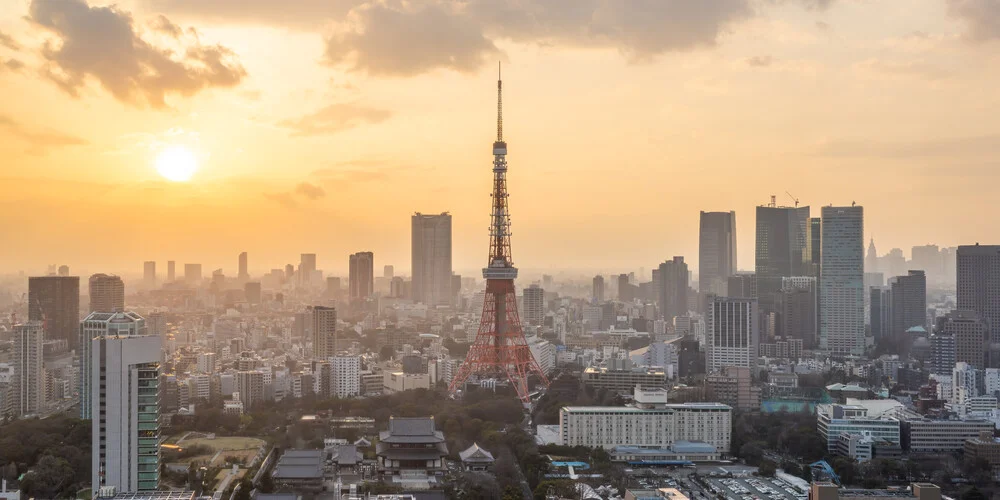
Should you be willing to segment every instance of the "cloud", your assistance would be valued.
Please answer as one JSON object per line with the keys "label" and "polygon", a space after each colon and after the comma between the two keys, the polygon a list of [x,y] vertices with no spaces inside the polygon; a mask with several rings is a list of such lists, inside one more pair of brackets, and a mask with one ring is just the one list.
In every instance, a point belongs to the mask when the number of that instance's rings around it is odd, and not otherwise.
{"label": "cloud", "polygon": [[353,8],[365,4],[367,0],[296,0],[288,2],[269,0],[146,0],[146,4],[156,11],[165,12],[174,12],[221,23],[244,23],[278,25],[300,28],[321,29],[332,19],[341,19]]}
{"label": "cloud", "polygon": [[20,51],[21,47],[19,43],[10,36],[0,31],[0,45],[14,51]]}
{"label": "cloud", "polygon": [[302,182],[296,186],[295,193],[311,200],[315,200],[324,197],[326,194],[325,190],[321,187],[307,182]]}
{"label": "cloud", "polygon": [[30,154],[41,155],[46,153],[53,148],[86,145],[87,141],[78,137],[49,130],[37,130],[27,127],[10,117],[0,114],[0,129],[11,136],[16,137],[28,145],[26,152]]}
{"label": "cloud", "polygon": [[771,65],[773,61],[771,56],[768,55],[764,56],[755,56],[751,57],[746,60],[747,64],[752,67],[767,67]]}
{"label": "cloud", "polygon": [[24,67],[24,63],[19,60],[11,58],[5,61],[2,65],[4,69],[16,72],[20,71]]}
{"label": "cloud", "polygon": [[190,96],[208,87],[231,87],[239,84],[246,75],[235,54],[221,45],[202,45],[197,40],[184,46],[180,56],[169,49],[156,47],[144,40],[136,30],[131,15],[115,7],[91,7],[83,0],[33,0],[29,9],[29,19],[52,33],[59,39],[58,43],[47,42],[41,53],[47,62],[44,72],[49,79],[70,95],[77,96],[89,77],[95,79],[118,100],[135,105],[146,104],[156,108],[165,107],[165,95],[172,94]]}
{"label": "cloud", "polygon": [[151,29],[165,34],[177,39],[183,36],[184,30],[178,25],[173,23],[165,16],[161,14],[154,19],[150,24]]}
{"label": "cloud", "polygon": [[996,39],[1000,39],[1000,3],[996,0],[947,0],[948,13],[965,23],[967,30],[967,36],[972,40],[982,42]]}
{"label": "cloud", "polygon": [[373,124],[383,122],[392,116],[391,111],[350,103],[341,103],[327,106],[316,112],[294,119],[290,119],[279,122],[279,126],[291,129],[293,136],[308,136],[334,133],[353,128],[366,124]]}
{"label": "cloud", "polygon": [[415,8],[394,8],[384,4],[372,4],[353,10],[349,18],[351,27],[327,39],[325,58],[333,64],[346,64],[353,70],[381,76],[409,76],[440,68],[445,68],[463,72],[474,71],[488,60],[495,60],[499,52],[493,42],[487,39],[476,24],[459,10],[440,4],[430,4]]}
{"label": "cloud", "polygon": [[268,193],[264,194],[265,197],[287,208],[295,208],[298,206],[298,202],[295,199],[293,193],[287,192],[279,193],[270,194]]}
{"label": "cloud", "polygon": [[950,76],[949,72],[937,66],[920,60],[910,61],[892,61],[872,58],[855,64],[854,67],[859,70],[877,75],[882,75],[892,77],[914,77],[932,81],[945,79]]}

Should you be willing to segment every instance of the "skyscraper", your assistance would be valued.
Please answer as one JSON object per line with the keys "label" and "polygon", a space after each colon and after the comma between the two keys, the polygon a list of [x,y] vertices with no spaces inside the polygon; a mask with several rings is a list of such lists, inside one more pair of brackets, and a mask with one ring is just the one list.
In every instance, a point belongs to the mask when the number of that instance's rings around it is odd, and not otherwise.
{"label": "skyscraper", "polygon": [[161,337],[147,335],[99,336],[93,339],[90,355],[91,373],[91,414],[102,418],[92,418],[92,490],[96,491],[103,486],[115,486],[118,491],[127,492],[155,490],[158,486],[159,472],[159,381],[161,349]]}
{"label": "skyscraper", "polygon": [[193,285],[200,285],[203,279],[202,268],[202,264],[194,264],[188,263],[184,265],[184,279],[186,283]]}
{"label": "skyscraper", "polygon": [[879,260],[873,238],[871,237],[865,260],[865,273],[873,273],[880,272],[879,265]]}
{"label": "skyscraper", "polygon": [[316,258],[316,254],[301,254],[300,258],[299,273],[299,284],[302,286],[308,286],[311,284],[313,275],[317,269]]}
{"label": "skyscraper", "polygon": [[384,265],[383,273],[383,277],[389,280],[390,280],[395,277],[394,276],[394,266],[392,265]]}
{"label": "skyscraper", "polygon": [[682,256],[675,256],[673,260],[662,263],[659,267],[659,306],[662,318],[669,323],[677,316],[686,315],[688,310],[688,267]]}
{"label": "skyscraper", "polygon": [[541,326],[544,319],[544,290],[536,284],[534,284],[523,290],[523,304],[525,320],[528,324],[536,326]]}
{"label": "skyscraper", "polygon": [[1000,343],[1000,245],[976,245],[960,246],[957,251],[957,309],[970,310],[979,314],[982,319],[988,322],[990,329],[990,343]]}
{"label": "skyscraper", "polygon": [[91,401],[92,393],[91,385],[92,381],[92,348],[94,339],[104,337],[140,337],[153,333],[148,331],[145,319],[133,312],[127,311],[115,312],[99,311],[90,313],[79,325],[80,372],[79,374],[81,419],[91,419],[92,405]]}
{"label": "skyscraper", "polygon": [[889,282],[891,302],[891,335],[899,339],[906,335],[907,330],[913,327],[920,326],[926,329],[927,323],[926,278],[924,271],[918,270],[910,270],[907,275],[890,278]]}
{"label": "skyscraper", "polygon": [[822,244],[821,246],[822,228],[822,219],[819,217],[811,217],[809,220],[809,226],[810,248],[812,267],[812,276],[819,279],[820,273]]}
{"label": "skyscraper", "polygon": [[260,281],[254,282],[249,281],[244,284],[244,294],[247,302],[252,305],[261,305],[262,295],[261,291],[262,289]]}
{"label": "skyscraper", "polygon": [[869,302],[869,322],[872,336],[877,343],[891,337],[891,320],[892,316],[891,303],[891,292],[887,287],[881,286],[873,286],[868,288]]}
{"label": "skyscraper", "polygon": [[822,241],[820,291],[820,348],[839,354],[863,355],[865,347],[864,290],[863,283],[864,259],[863,230],[863,207],[857,205],[848,207],[822,206]]}
{"label": "skyscraper", "polygon": [[954,362],[964,362],[978,369],[983,369],[987,368],[989,346],[990,342],[988,326],[976,312],[967,310],[954,310],[938,319],[938,330],[944,335],[951,336],[954,340]]}
{"label": "skyscraper", "polygon": [[89,279],[89,312],[115,312],[124,310],[124,283],[121,278],[115,275],[99,274],[94,274]]}
{"label": "skyscraper", "polygon": [[156,287],[156,261],[146,261],[143,265],[144,276],[143,280],[144,286],[148,289],[152,289]]}
{"label": "skyscraper", "polygon": [[736,231],[735,212],[707,212],[701,211],[700,216],[699,249],[699,291],[702,296],[711,293],[722,296],[727,295],[728,278],[735,273],[737,268],[736,247]]}
{"label": "skyscraper", "polygon": [[337,312],[334,307],[314,306],[312,309],[312,333],[313,359],[318,360],[326,360],[336,354],[336,344]]}
{"label": "skyscraper", "polygon": [[23,324],[15,325],[13,337],[14,344],[13,351],[14,362],[12,387],[12,414],[16,416],[38,415],[44,412],[46,399],[45,394],[45,379],[43,367],[43,354],[44,332],[42,323],[38,321],[30,321]]}
{"label": "skyscraper", "polygon": [[451,285],[452,267],[452,219],[450,214],[444,213],[437,215],[425,215],[418,212],[411,216],[411,239],[412,287],[411,292],[415,301],[424,303],[430,306],[444,305],[452,303]]}
{"label": "skyscraper", "polygon": [[781,335],[788,339],[801,339],[805,348],[812,348],[816,345],[818,338],[818,288],[816,278],[808,276],[806,277],[798,277],[784,278],[781,292],[779,296],[779,318]]}
{"label": "skyscraper", "polygon": [[45,338],[49,340],[66,340],[71,349],[76,349],[78,340],[80,292],[79,287],[79,277],[61,276],[29,277],[28,308],[29,321],[42,321],[45,329]]}
{"label": "skyscraper", "polygon": [[374,258],[372,252],[359,252],[349,256],[349,276],[350,300],[366,299],[372,296],[374,292],[374,269],[373,264]]}
{"label": "skyscraper", "polygon": [[605,286],[604,277],[600,275],[596,275],[593,279],[592,292],[592,297],[595,302],[600,303],[604,301],[605,291]]}
{"label": "skyscraper", "polygon": [[245,281],[249,279],[248,268],[248,253],[244,251],[238,255],[238,281]]}
{"label": "skyscraper", "polygon": [[176,278],[175,272],[176,268],[175,261],[167,261],[167,282],[174,282]]}
{"label": "skyscraper", "polygon": [[710,374],[718,371],[725,366],[733,366],[751,368],[755,366],[758,355],[759,337],[759,323],[756,300],[745,298],[730,298],[711,295],[707,299],[706,320],[706,372]]}
{"label": "skyscraper", "polygon": [[772,203],[771,205],[756,207],[756,218],[755,272],[757,283],[757,293],[761,315],[775,312],[776,299],[782,285],[782,277],[807,276],[813,273],[810,231],[810,207],[779,207]]}

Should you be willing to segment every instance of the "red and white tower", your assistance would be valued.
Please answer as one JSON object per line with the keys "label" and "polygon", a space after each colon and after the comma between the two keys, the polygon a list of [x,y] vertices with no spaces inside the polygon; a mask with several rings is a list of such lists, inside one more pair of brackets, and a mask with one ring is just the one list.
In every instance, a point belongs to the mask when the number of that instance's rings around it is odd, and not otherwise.
{"label": "red and white tower", "polygon": [[501,378],[506,377],[513,386],[522,402],[529,403],[528,373],[534,372],[547,387],[548,381],[532,354],[525,338],[518,315],[514,285],[518,270],[513,266],[510,243],[510,221],[506,181],[507,163],[506,159],[507,145],[502,136],[502,81],[498,74],[497,139],[493,146],[493,169],[494,177],[488,266],[483,269],[483,276],[487,280],[483,310],[479,330],[464,362],[453,379],[449,388],[452,393],[464,384],[471,375]]}

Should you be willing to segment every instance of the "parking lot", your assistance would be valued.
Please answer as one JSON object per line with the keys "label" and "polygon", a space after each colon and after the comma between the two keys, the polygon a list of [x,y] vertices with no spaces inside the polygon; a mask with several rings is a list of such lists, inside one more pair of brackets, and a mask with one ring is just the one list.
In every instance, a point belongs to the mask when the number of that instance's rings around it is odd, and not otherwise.
{"label": "parking lot", "polygon": [[724,495],[730,500],[803,500],[807,495],[798,491],[789,484],[777,479],[758,477],[745,477],[741,478],[705,478],[714,493]]}

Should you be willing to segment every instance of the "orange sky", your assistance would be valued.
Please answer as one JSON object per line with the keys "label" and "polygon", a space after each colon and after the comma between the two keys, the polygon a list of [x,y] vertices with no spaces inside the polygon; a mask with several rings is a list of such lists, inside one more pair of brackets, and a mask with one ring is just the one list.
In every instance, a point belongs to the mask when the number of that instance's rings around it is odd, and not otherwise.
{"label": "orange sky", "polygon": [[[1000,5],[992,0],[474,0],[458,1],[350,0],[125,0],[112,9],[99,0],[13,0],[0,4],[0,104],[0,217],[6,237],[0,248],[0,271],[40,271],[48,263],[68,263],[74,270],[139,272],[142,260],[197,262],[235,274],[236,254],[246,249],[257,272],[297,261],[299,252],[316,252],[322,269],[344,272],[351,251],[374,250],[377,265],[409,268],[409,216],[413,211],[453,213],[455,270],[471,272],[485,263],[495,105],[495,61],[504,60],[505,136],[509,143],[514,262],[524,269],[579,269],[613,272],[651,267],[676,254],[696,265],[698,210],[737,210],[740,268],[753,267],[753,208],[773,195],[790,204],[786,190],[813,207],[857,201],[866,208],[866,228],[881,251],[931,242],[948,246],[1000,238],[1000,218],[993,217],[1000,160]],[[199,158],[199,170],[190,182],[170,183],[154,169],[158,152],[181,144]]]}

